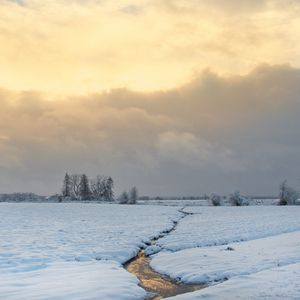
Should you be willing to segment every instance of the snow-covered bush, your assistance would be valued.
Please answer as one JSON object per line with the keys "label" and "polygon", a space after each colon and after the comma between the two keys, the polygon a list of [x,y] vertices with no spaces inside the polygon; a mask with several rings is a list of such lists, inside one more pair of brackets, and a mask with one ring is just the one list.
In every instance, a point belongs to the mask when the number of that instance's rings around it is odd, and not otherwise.
{"label": "snow-covered bush", "polygon": [[287,181],[286,180],[280,185],[279,204],[280,205],[293,205],[297,204],[299,195],[299,193],[295,190],[287,185]]}
{"label": "snow-covered bush", "polygon": [[118,197],[117,202],[120,204],[136,204],[138,199],[138,191],[136,187],[133,187],[129,192],[125,191]]}
{"label": "snow-covered bush", "polygon": [[136,204],[138,199],[138,192],[136,187],[134,187],[130,190],[129,195],[129,199],[128,204]]}
{"label": "snow-covered bush", "polygon": [[249,205],[249,202],[247,198],[242,196],[241,196],[239,191],[235,191],[234,193],[229,196],[229,200],[232,206],[245,206]]}
{"label": "snow-covered bush", "polygon": [[118,197],[117,202],[120,204],[128,204],[129,198],[129,196],[127,192],[125,191]]}
{"label": "snow-covered bush", "polygon": [[211,204],[214,206],[220,206],[221,204],[221,196],[213,193],[212,195],[211,193],[210,200]]}

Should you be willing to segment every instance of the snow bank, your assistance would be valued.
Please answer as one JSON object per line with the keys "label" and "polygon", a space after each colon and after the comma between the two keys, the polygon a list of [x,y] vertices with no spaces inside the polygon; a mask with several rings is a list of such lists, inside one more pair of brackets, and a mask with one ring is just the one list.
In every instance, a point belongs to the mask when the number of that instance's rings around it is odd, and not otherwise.
{"label": "snow bank", "polygon": [[222,246],[188,249],[172,253],[168,252],[158,254],[151,260],[151,266],[160,273],[166,274],[175,279],[179,279],[184,282],[189,283],[204,283],[228,279],[235,276],[246,275],[258,272],[276,267],[300,262],[300,232],[295,232],[251,241],[232,244]]}
{"label": "snow bank", "polygon": [[1,284],[0,293],[0,298],[8,300],[21,300],[25,299],[38,300],[48,300],[52,299],[71,300],[85,300],[83,299],[96,300],[102,299],[105,300],[129,300],[142,299],[147,294],[144,290],[138,286],[138,280],[133,276],[127,272],[118,264],[114,262],[102,262],[55,263],[45,269],[32,270],[29,272],[13,272],[9,274],[4,274],[0,273],[0,280]]}
{"label": "snow bank", "polygon": [[300,264],[299,263],[264,271],[247,276],[242,276],[234,278],[220,284],[215,285],[196,292],[180,295],[175,297],[165,298],[171,300],[198,300],[202,299],[219,300],[219,299],[228,300],[240,299],[247,300],[257,299],[264,300],[280,300],[284,299],[295,300],[300,300]]}
{"label": "snow bank", "polygon": [[279,207],[279,206],[253,206],[249,207],[186,207],[185,211],[196,213],[180,221],[176,229],[169,235],[159,240],[158,245],[165,249],[172,251],[177,251],[183,249],[216,245],[220,245],[228,243],[249,240],[300,230],[300,206]]}

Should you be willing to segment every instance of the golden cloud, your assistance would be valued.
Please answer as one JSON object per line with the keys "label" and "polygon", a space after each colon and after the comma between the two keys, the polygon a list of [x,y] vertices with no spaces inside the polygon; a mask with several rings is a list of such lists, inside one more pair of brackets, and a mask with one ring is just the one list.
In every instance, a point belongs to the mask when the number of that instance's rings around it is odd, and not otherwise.
{"label": "golden cloud", "polygon": [[174,88],[187,82],[196,73],[209,68],[222,75],[245,74],[258,64],[263,62],[273,64],[289,63],[297,68],[300,63],[300,27],[298,15],[299,7],[296,2],[289,2],[276,0],[262,1],[231,1],[216,0],[207,2],[197,0],[189,1],[181,0],[163,1],[153,0],[91,1],[42,1],[33,0],[15,1],[1,0],[0,5],[0,66],[0,87],[15,90],[35,90],[54,93],[77,94],[93,93],[103,90],[122,87],[145,91],[149,91]]}

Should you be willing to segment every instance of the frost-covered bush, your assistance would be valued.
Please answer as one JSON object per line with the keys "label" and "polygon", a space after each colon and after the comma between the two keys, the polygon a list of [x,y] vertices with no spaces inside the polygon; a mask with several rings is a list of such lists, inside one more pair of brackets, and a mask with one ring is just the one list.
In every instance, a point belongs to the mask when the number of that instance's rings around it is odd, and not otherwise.
{"label": "frost-covered bush", "polygon": [[125,191],[118,197],[117,202],[120,204],[136,204],[138,199],[138,191],[136,187],[133,187],[129,192]]}
{"label": "frost-covered bush", "polygon": [[241,196],[239,191],[235,191],[234,193],[229,196],[229,200],[232,206],[245,206],[249,205],[249,202],[247,198],[242,196]]}
{"label": "frost-covered bush", "polygon": [[214,206],[220,206],[221,204],[221,196],[220,196],[216,194],[211,194],[210,199],[211,204]]}
{"label": "frost-covered bush", "polygon": [[136,204],[138,199],[138,192],[136,187],[134,187],[130,190],[129,195],[129,199],[128,204]]}
{"label": "frost-covered bush", "polygon": [[298,204],[298,201],[299,193],[295,190],[287,185],[287,181],[286,180],[280,185],[279,204],[280,205],[293,205]]}
{"label": "frost-covered bush", "polygon": [[127,192],[125,191],[118,197],[117,202],[120,204],[128,204],[129,198],[129,196]]}

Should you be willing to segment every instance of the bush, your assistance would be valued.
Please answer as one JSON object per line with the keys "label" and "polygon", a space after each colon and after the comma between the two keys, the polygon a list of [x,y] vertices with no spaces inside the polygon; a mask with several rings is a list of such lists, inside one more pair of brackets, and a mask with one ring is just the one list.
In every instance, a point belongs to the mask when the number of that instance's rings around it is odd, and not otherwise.
{"label": "bush", "polygon": [[119,204],[136,204],[138,199],[138,191],[136,187],[133,187],[129,192],[125,191],[119,196],[117,200]]}
{"label": "bush", "polygon": [[220,196],[216,194],[212,194],[210,197],[210,201],[213,206],[220,206],[221,204],[221,196]]}
{"label": "bush", "polygon": [[249,204],[249,203],[248,199],[242,196],[241,196],[239,191],[235,191],[234,193],[229,196],[229,200],[232,206],[248,206]]}
{"label": "bush", "polygon": [[129,196],[127,192],[125,191],[118,197],[117,202],[120,204],[127,204],[129,200]]}
{"label": "bush", "polygon": [[299,193],[295,190],[287,185],[287,181],[285,180],[280,186],[279,203],[277,204],[282,205],[293,205],[297,204],[298,196],[299,198]]}
{"label": "bush", "polygon": [[128,204],[136,204],[138,199],[138,192],[136,187],[134,187],[130,190],[129,195],[129,199]]}

